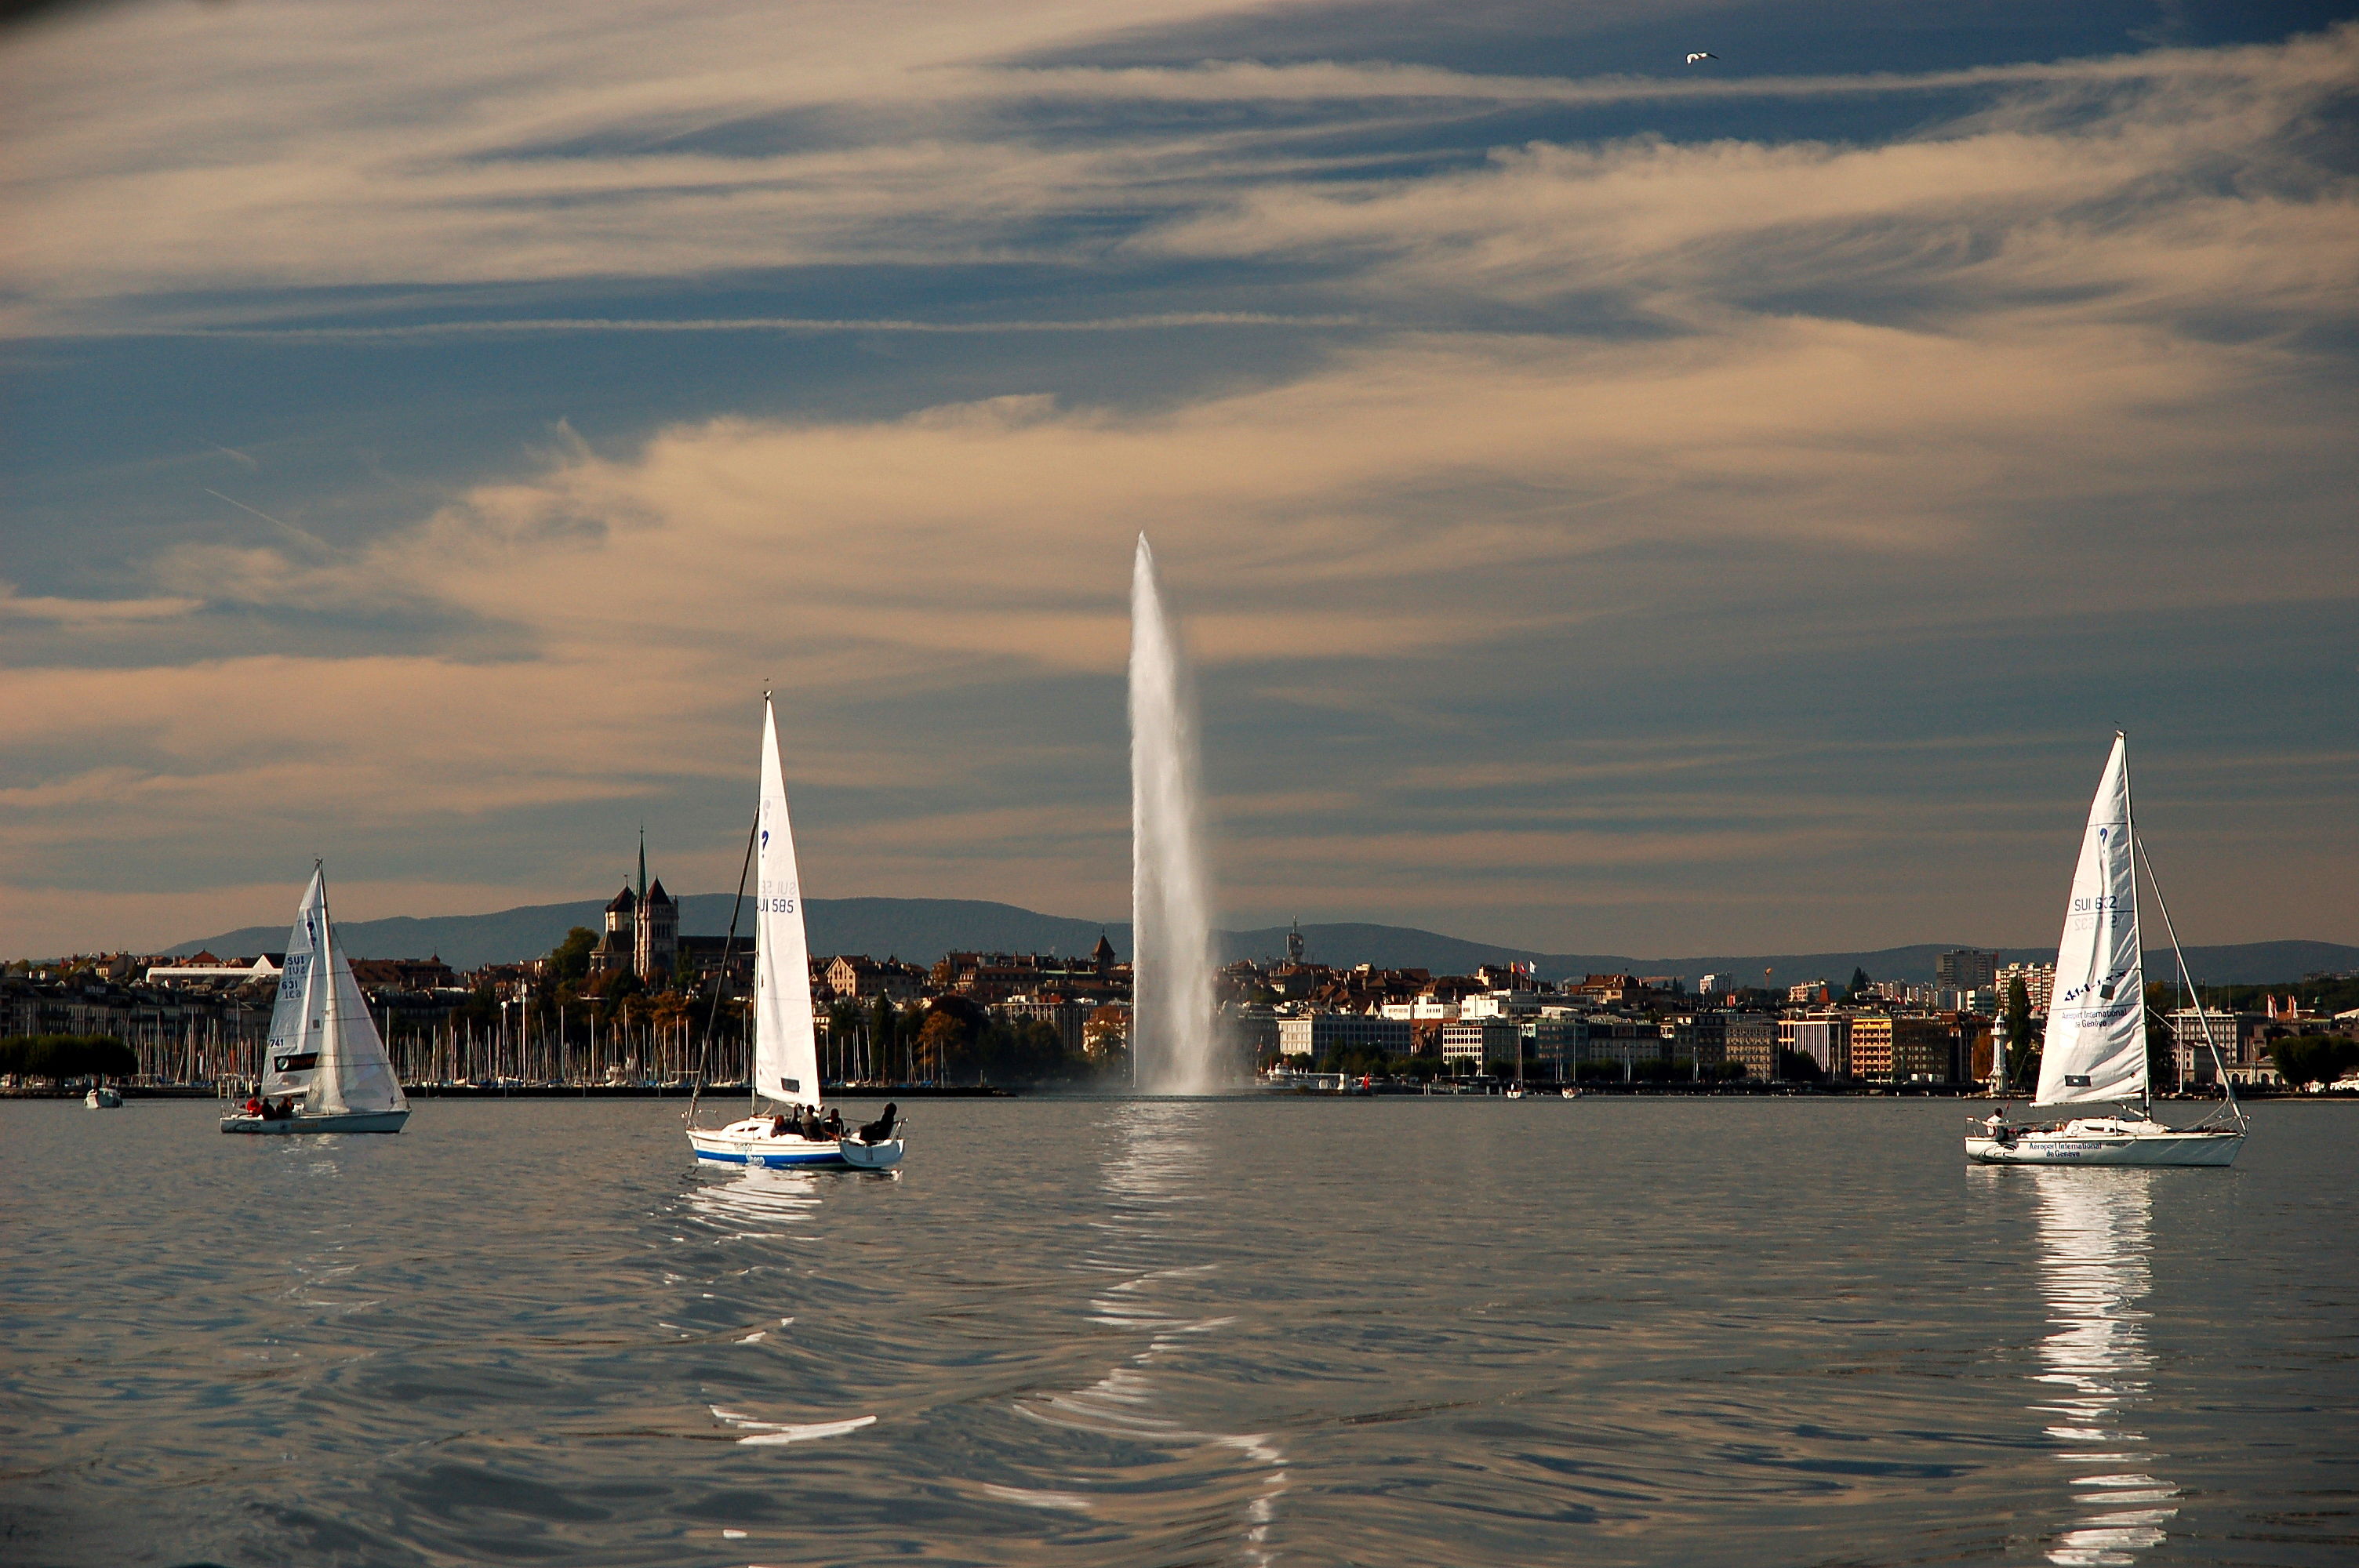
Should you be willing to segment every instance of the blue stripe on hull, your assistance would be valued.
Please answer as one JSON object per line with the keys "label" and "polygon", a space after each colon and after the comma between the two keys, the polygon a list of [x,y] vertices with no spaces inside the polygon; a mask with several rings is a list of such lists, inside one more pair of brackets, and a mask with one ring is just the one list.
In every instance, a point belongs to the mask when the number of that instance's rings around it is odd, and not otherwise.
{"label": "blue stripe on hull", "polygon": [[841,1154],[832,1153],[806,1156],[750,1156],[696,1149],[695,1153],[699,1160],[729,1164],[759,1166],[765,1168],[810,1167],[841,1167],[848,1164]]}

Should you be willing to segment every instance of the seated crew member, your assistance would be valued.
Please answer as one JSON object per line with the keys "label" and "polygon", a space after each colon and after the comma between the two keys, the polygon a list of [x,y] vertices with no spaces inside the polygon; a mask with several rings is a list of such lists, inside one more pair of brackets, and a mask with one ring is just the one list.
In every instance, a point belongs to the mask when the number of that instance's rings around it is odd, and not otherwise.
{"label": "seated crew member", "polygon": [[251,1118],[260,1119],[264,1113],[264,1104],[258,1096],[250,1094],[245,1105],[243,1114]]}
{"label": "seated crew member", "polygon": [[783,1114],[777,1114],[771,1119],[771,1136],[776,1137],[785,1137],[788,1130],[788,1118]]}

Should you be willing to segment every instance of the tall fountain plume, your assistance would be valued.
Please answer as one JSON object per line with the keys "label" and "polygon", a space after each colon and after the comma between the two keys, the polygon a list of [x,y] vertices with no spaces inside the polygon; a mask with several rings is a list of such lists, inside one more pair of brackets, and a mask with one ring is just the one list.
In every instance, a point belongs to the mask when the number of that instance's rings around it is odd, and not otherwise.
{"label": "tall fountain plume", "polygon": [[1210,945],[1210,903],[1201,838],[1200,764],[1193,687],[1158,579],[1150,546],[1142,533],[1135,554],[1129,687],[1133,802],[1134,1082],[1144,1092],[1200,1095],[1223,1087],[1214,1053],[1212,964]]}

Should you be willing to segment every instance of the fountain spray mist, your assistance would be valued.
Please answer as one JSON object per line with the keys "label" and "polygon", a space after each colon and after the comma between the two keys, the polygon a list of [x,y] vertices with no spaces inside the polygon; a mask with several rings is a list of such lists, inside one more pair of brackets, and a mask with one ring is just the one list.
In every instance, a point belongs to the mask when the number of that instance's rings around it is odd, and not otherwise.
{"label": "fountain spray mist", "polygon": [[1135,556],[1129,677],[1134,851],[1133,914],[1134,987],[1132,1044],[1135,1085],[1149,1094],[1199,1094],[1223,1087],[1214,1052],[1209,896],[1201,846],[1200,768],[1193,688],[1159,583],[1150,546],[1142,533]]}

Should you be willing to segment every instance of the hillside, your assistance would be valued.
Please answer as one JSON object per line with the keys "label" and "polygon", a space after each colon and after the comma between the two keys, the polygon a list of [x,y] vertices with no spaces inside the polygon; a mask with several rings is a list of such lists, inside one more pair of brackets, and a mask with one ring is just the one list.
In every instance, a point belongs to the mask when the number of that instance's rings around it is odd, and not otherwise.
{"label": "hillside", "polygon": [[[1607,954],[1553,954],[1475,942],[1414,928],[1356,922],[1304,925],[1307,956],[1316,963],[1424,968],[1438,973],[1466,973],[1484,962],[1530,961],[1549,979],[1600,971],[1679,976],[1691,987],[1707,972],[1758,985],[1766,968],[1780,985],[1822,977],[1840,985],[1858,968],[1875,979],[1930,982],[1936,954],[1962,944],[1922,944],[1864,951],[1663,957]],[[950,949],[1085,952],[1103,933],[1127,957],[1129,924],[1060,917],[988,901],[876,898],[811,900],[808,917],[814,953],[859,952],[929,964]],[[575,925],[600,926],[605,901],[585,900],[480,914],[340,923],[336,931],[353,957],[406,957],[436,955],[459,968],[545,955]],[[2198,979],[2207,983],[2262,983],[2295,979],[2307,973],[2359,969],[2359,946],[2297,940],[2190,948],[2187,958]],[[168,951],[181,956],[203,949],[226,957],[280,948],[286,927],[247,927],[181,944]],[[1216,933],[1221,958],[1268,958],[1284,954],[1287,927]],[[695,893],[680,900],[685,934],[719,935],[728,929],[731,897]],[[2002,948],[2006,961],[2041,961],[2052,957],[2052,948]],[[2170,968],[2169,952],[2148,954],[2148,976],[2161,978]]]}

